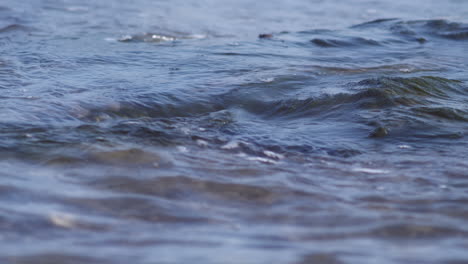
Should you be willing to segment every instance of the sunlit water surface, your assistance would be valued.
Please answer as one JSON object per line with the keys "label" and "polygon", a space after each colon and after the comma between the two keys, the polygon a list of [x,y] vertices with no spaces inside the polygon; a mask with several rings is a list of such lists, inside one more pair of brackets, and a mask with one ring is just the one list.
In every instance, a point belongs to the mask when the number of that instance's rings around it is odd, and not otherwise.
{"label": "sunlit water surface", "polygon": [[180,0],[166,1],[118,1],[42,0],[14,1],[0,0],[0,260],[4,263],[359,263],[466,263],[468,259],[468,73],[468,1],[439,1],[338,1],[245,1]]}

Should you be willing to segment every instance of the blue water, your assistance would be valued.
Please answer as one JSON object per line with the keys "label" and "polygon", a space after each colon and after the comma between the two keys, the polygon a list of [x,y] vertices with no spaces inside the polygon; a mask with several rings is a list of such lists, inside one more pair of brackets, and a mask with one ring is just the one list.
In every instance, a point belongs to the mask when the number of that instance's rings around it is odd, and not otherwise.
{"label": "blue water", "polygon": [[0,1],[0,259],[2,263],[385,263],[464,263],[468,261],[468,173],[468,143],[468,1],[337,1],[209,1],[109,1],[48,0]]}

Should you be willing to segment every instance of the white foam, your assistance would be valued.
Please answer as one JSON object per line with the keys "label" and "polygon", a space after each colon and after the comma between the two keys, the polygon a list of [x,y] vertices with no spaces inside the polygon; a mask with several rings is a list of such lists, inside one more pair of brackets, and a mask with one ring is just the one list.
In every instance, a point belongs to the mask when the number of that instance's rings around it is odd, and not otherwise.
{"label": "white foam", "polygon": [[285,157],[281,154],[266,150],[262,152],[264,153],[264,154],[269,157],[275,159],[282,159]]}
{"label": "white foam", "polygon": [[378,169],[368,168],[358,167],[360,168],[353,168],[352,171],[357,172],[362,172],[370,174],[385,174],[390,172],[387,170]]}
{"label": "white foam", "polygon": [[204,147],[208,146],[208,142],[204,140],[198,139],[197,138],[196,142],[200,147]]}
{"label": "white foam", "polygon": [[222,146],[221,145],[221,149],[229,149],[227,150],[235,149],[239,147],[239,142],[235,141],[231,141],[226,144]]}
{"label": "white foam", "polygon": [[399,145],[398,148],[403,149],[409,149],[412,147],[408,145]]}
{"label": "white foam", "polygon": [[260,157],[249,157],[246,159],[253,161],[261,162],[262,163],[273,164],[277,163],[276,161],[271,159]]}
{"label": "white foam", "polygon": [[184,146],[177,146],[177,150],[181,152],[185,152],[184,153],[188,152],[188,148]]}
{"label": "white foam", "polygon": [[260,81],[266,83],[270,83],[274,81],[276,79],[273,77],[269,77],[265,78],[260,78]]}
{"label": "white foam", "polygon": [[174,41],[176,38],[168,36],[153,34],[151,37],[151,39],[162,41]]}
{"label": "white foam", "polygon": [[54,212],[49,215],[49,219],[54,225],[65,228],[72,228],[76,226],[76,222],[74,218],[71,214],[62,213],[58,212]]}

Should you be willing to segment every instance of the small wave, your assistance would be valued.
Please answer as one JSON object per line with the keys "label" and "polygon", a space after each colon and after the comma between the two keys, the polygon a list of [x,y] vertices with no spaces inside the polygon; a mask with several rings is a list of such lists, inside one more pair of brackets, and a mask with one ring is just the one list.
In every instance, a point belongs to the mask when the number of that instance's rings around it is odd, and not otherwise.
{"label": "small wave", "polygon": [[372,26],[382,24],[389,22],[398,21],[398,19],[396,18],[380,18],[382,19],[377,19],[370,21],[359,24],[350,27],[353,28],[359,28],[368,26]]}
{"label": "small wave", "polygon": [[[349,84],[354,93],[342,93],[302,99],[287,99],[275,101],[253,101],[249,103],[245,102],[241,105],[246,110],[267,119],[282,119],[291,120],[303,118],[312,118],[322,120],[338,120],[360,124],[364,124],[371,127],[369,137],[378,138],[399,135],[445,138],[453,138],[453,132],[448,133],[446,127],[441,127],[439,122],[468,122],[468,111],[465,106],[465,99],[468,95],[468,90],[462,82],[433,76],[407,78],[397,77],[384,77],[373,79],[368,79],[355,83]],[[458,138],[463,137],[463,133],[456,132]]]}
{"label": "small wave", "polygon": [[142,42],[155,43],[168,42],[172,42],[177,40],[186,39],[201,39],[206,38],[206,35],[194,34],[173,33],[173,34],[167,33],[169,34],[161,33],[142,33],[144,34],[127,35],[123,36],[118,39],[118,41],[123,42],[137,42],[135,43]]}
{"label": "small wave", "polygon": [[344,48],[369,47],[391,47],[397,44],[400,49],[404,43],[423,44],[430,40],[434,39],[435,37],[453,40],[464,40],[468,39],[468,24],[452,22],[445,20],[403,20],[391,18],[389,19],[380,19],[352,26],[349,31],[331,30],[318,30],[300,31],[296,33],[285,33],[269,34],[268,37],[290,42],[292,40],[302,46],[304,35],[315,36],[309,41],[316,46],[322,48]]}
{"label": "small wave", "polygon": [[365,46],[379,46],[381,45],[378,41],[370,39],[368,39],[360,37],[352,37],[350,38],[345,40],[337,39],[328,39],[316,38],[312,40],[311,41],[311,42],[320,47],[328,48],[335,47],[344,47]]}
{"label": "small wave", "polygon": [[146,34],[136,35],[126,35],[118,39],[121,42],[151,42],[155,43],[167,41],[172,41],[177,40],[175,36],[157,34],[149,33],[144,33]]}
{"label": "small wave", "polygon": [[422,67],[417,65],[405,64],[390,64],[388,65],[382,65],[370,67],[339,67],[325,66],[315,65],[311,67],[321,72],[329,74],[352,74],[375,73],[383,73],[387,74],[396,73],[403,73],[407,74],[421,72],[428,72],[440,70],[432,66]]}
{"label": "small wave", "polygon": [[343,93],[332,95],[325,95],[317,98],[297,99],[289,99],[271,102],[258,102],[252,103],[248,110],[266,115],[270,117],[289,116],[296,117],[306,115],[326,115],[352,105],[353,108],[372,109],[382,109],[388,107],[401,105],[405,106],[420,105],[428,105],[433,104],[431,100],[442,99],[450,100],[454,95],[450,93],[461,94],[466,94],[465,89],[459,81],[430,76],[425,77],[403,78],[390,78],[386,77],[375,79],[367,79],[350,85],[357,87],[358,93]]}
{"label": "small wave", "polygon": [[283,41],[296,43],[300,46],[304,46],[304,35],[315,36],[309,42],[320,48],[347,48],[372,47],[376,48],[381,47],[392,47],[396,45],[401,49],[403,44],[415,44],[420,45],[436,38],[440,38],[452,40],[464,40],[468,39],[468,25],[462,23],[452,22],[445,20],[403,20],[392,18],[388,19],[380,19],[352,26],[350,31],[347,32],[335,30],[318,30],[300,31],[295,33],[283,32],[274,34],[260,35],[262,37],[268,36],[269,39],[274,39]]}
{"label": "small wave", "polygon": [[159,95],[157,100],[126,101],[118,102],[101,106],[89,105],[84,105],[71,114],[78,118],[84,120],[100,122],[110,119],[128,119],[150,117],[164,118],[173,117],[181,117],[196,116],[218,111],[224,109],[224,106],[215,100],[195,100],[191,101],[174,97],[170,95]]}
{"label": "small wave", "polygon": [[413,98],[417,100],[422,104],[423,104],[424,99],[431,98],[448,99],[457,94],[460,95],[466,95],[467,90],[459,80],[452,80],[444,78],[432,76],[421,76],[423,77],[401,78],[403,77],[392,78],[382,77],[384,78],[368,79],[361,81],[356,84],[358,86],[369,87],[369,89],[378,89],[382,91],[386,94],[395,98],[399,102],[404,102],[397,99],[407,96],[405,97],[417,96]]}
{"label": "small wave", "polygon": [[12,24],[5,26],[1,28],[0,29],[0,33],[4,33],[17,32],[29,32],[31,29],[29,27],[19,24]]}
{"label": "small wave", "polygon": [[468,122],[468,111],[461,109],[454,108],[448,107],[419,107],[414,109],[415,111],[426,114],[445,119],[450,120]]}
{"label": "small wave", "polygon": [[357,29],[365,29],[371,27],[376,27],[389,30],[391,32],[400,36],[424,42],[425,37],[440,37],[453,40],[464,40],[468,39],[468,25],[463,23],[451,22],[443,19],[427,20],[416,20],[404,21],[396,19],[380,19],[358,25],[351,27]]}
{"label": "small wave", "polygon": [[[277,119],[291,120],[305,118],[319,118],[323,120],[345,120],[368,125],[372,127],[369,136],[377,138],[384,137],[394,134],[396,130],[412,127],[415,135],[418,130],[417,126],[423,124],[426,130],[428,125],[437,127],[436,120],[443,120],[451,122],[466,122],[468,118],[468,112],[463,103],[468,94],[468,90],[462,82],[434,76],[424,76],[407,78],[399,77],[383,77],[355,82],[347,84],[351,92],[347,93],[329,94],[302,99],[294,98],[288,98],[280,100],[270,100],[260,97],[254,97],[244,91],[234,91],[197,100],[188,101],[169,96],[164,99],[160,96],[157,101],[121,102],[104,107],[85,107],[85,112],[81,111],[80,119],[89,121],[100,122],[108,120],[122,120],[135,119],[144,122],[145,118],[161,120],[165,118],[191,118],[195,117],[198,122],[215,134],[217,129],[221,129],[227,133],[235,133],[235,118],[228,109],[239,108],[268,120]],[[163,127],[156,127],[154,131],[146,131],[148,124],[126,126],[124,122],[108,131],[113,135],[123,133],[129,135],[144,135],[148,139],[155,138],[158,144],[172,144],[177,141],[177,136],[169,136],[168,131]],[[202,142],[210,142],[210,139],[201,138]],[[253,154],[261,153],[260,149]]]}
{"label": "small wave", "polygon": [[435,34],[442,37],[454,40],[464,40],[468,39],[468,25],[466,24],[451,22],[444,20],[430,20],[422,22],[422,26],[427,29],[430,33]]}

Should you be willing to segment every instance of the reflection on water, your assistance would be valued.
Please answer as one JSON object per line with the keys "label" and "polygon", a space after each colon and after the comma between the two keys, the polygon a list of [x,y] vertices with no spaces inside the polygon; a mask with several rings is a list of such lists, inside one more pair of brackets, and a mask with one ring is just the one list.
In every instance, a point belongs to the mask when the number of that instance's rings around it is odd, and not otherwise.
{"label": "reflection on water", "polygon": [[347,1],[273,1],[267,2],[235,1],[139,1],[128,3],[43,0],[0,3],[0,154],[0,258],[3,263],[419,263],[466,263],[468,206],[467,150],[468,116],[467,42],[468,38],[467,3],[459,1]]}

